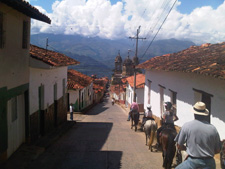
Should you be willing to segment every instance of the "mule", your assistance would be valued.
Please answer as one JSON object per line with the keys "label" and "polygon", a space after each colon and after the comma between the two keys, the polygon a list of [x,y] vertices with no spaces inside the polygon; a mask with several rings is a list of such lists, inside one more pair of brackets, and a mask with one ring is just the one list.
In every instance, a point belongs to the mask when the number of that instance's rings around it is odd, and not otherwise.
{"label": "mule", "polygon": [[172,164],[174,156],[175,156],[176,150],[175,142],[174,140],[177,134],[176,130],[170,128],[166,128],[162,130],[160,135],[160,140],[159,140],[162,147],[163,164],[163,167],[166,169],[171,169]]}
{"label": "mule", "polygon": [[[154,140],[156,131],[157,129],[157,122],[156,124],[155,120],[148,120],[145,122],[144,129],[144,130],[146,138],[146,145],[148,145],[150,150],[151,150],[152,153],[152,144]],[[149,143],[148,141],[149,139]]]}
{"label": "mule", "polygon": [[139,120],[139,112],[135,110],[131,110],[131,114],[130,112],[131,118],[131,128],[132,130],[134,125],[135,127],[135,133],[137,131],[137,127]]}

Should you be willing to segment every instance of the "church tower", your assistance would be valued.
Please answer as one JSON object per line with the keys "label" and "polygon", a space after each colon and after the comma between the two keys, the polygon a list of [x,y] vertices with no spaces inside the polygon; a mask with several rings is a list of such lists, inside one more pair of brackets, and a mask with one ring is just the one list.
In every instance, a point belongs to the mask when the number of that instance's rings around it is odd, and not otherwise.
{"label": "church tower", "polygon": [[129,57],[129,53],[128,51],[128,55],[126,59],[125,59],[123,63],[123,67],[122,76],[130,76],[134,75],[134,66],[132,61]]}
{"label": "church tower", "polygon": [[115,59],[115,67],[114,74],[121,74],[122,72],[122,59],[120,55],[120,52],[118,52],[118,54]]}

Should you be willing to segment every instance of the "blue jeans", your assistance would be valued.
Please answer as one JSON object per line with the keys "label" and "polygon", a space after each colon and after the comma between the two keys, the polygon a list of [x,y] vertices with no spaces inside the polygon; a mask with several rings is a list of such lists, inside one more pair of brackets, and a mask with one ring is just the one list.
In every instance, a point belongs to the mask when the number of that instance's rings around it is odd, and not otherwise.
{"label": "blue jeans", "polygon": [[174,169],[216,169],[215,161],[214,158],[204,159],[195,159],[190,157],[189,156],[187,160],[183,162]]}
{"label": "blue jeans", "polygon": [[73,120],[73,112],[70,112],[70,120]]}

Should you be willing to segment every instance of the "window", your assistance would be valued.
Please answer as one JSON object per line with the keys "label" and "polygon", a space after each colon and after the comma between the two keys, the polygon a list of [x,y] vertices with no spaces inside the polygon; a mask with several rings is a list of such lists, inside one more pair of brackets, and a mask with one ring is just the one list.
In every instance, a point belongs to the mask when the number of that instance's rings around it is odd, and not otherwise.
{"label": "window", "polygon": [[11,99],[11,119],[13,123],[17,118],[18,117],[17,110],[17,97],[15,97]]}
{"label": "window", "polygon": [[55,83],[54,86],[54,100],[57,100],[57,83]]}
{"label": "window", "polygon": [[4,29],[3,25],[4,19],[3,21],[4,17],[4,15],[1,11],[0,13],[0,48],[4,48]]}
{"label": "window", "polygon": [[162,117],[164,110],[164,91],[165,87],[160,85],[159,84],[160,89],[159,87],[160,93],[160,111]]}
{"label": "window", "polygon": [[148,104],[150,104],[151,90],[151,82],[152,81],[148,80]]}
{"label": "window", "polygon": [[193,87],[194,92],[195,91],[194,95],[197,96],[199,96],[198,100],[195,100],[195,102],[200,101],[204,102],[206,106],[206,107],[209,111],[209,113],[208,120],[206,120],[210,123],[211,108],[211,97],[213,97],[213,95],[208,93],[201,90],[195,89]]}
{"label": "window", "polygon": [[174,91],[169,89],[169,90],[171,93],[170,99],[171,98],[170,100],[173,106],[174,113],[178,112],[177,111],[176,106],[177,94],[178,93]]}
{"label": "window", "polygon": [[28,45],[28,36],[29,32],[28,34],[29,30],[29,22],[25,21],[23,21],[23,28],[22,43],[22,47],[23,49],[27,49]]}
{"label": "window", "polygon": [[62,86],[63,92],[62,90],[63,94],[63,100],[65,106],[66,103],[66,93],[65,95],[66,82],[65,77],[62,82]]}

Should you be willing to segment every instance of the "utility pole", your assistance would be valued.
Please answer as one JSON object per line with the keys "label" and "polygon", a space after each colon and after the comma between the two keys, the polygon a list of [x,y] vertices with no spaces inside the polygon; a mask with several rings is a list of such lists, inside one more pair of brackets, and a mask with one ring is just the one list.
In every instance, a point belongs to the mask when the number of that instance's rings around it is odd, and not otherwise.
{"label": "utility pole", "polygon": [[[131,39],[136,39],[136,48],[135,57],[138,57],[138,40],[141,39],[143,40],[147,38],[140,38],[139,35],[141,26],[139,26],[137,30],[137,32],[136,37],[128,37]],[[134,82],[133,97],[133,102],[136,102],[136,69],[134,64]]]}
{"label": "utility pole", "polygon": [[46,54],[47,54],[48,42],[48,38],[47,36],[46,43]]}

